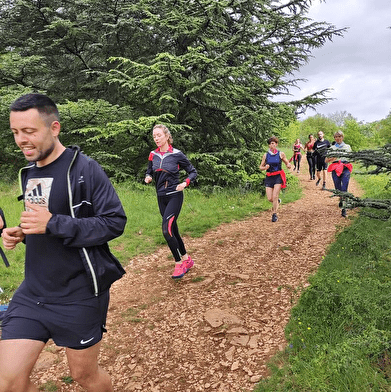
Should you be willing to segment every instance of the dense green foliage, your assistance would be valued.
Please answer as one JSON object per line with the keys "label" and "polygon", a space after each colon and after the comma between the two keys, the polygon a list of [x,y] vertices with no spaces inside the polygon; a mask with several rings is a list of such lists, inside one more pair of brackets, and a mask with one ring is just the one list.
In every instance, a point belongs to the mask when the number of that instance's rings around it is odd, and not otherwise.
{"label": "dense green foliage", "polygon": [[377,148],[391,142],[391,111],[385,119],[371,123],[363,123],[359,122],[349,114],[345,112],[337,112],[326,116],[318,114],[301,121],[293,121],[282,131],[284,142],[292,144],[299,137],[304,144],[308,139],[308,135],[312,134],[316,137],[318,131],[323,131],[325,138],[331,142],[334,140],[333,135],[337,130],[342,130],[345,136],[344,141],[351,145],[353,151],[357,151],[370,148]]}
{"label": "dense green foliage", "polygon": [[[292,316],[286,330],[289,345],[285,351],[276,356],[271,364],[272,376],[258,385],[256,392],[294,391],[299,392],[327,392],[332,391],[345,392],[388,391],[391,387],[390,347],[391,335],[390,283],[391,269],[390,220],[383,222],[369,219],[362,215],[347,229],[341,233],[329,249],[316,274],[310,278],[310,286],[302,294],[297,304],[292,311]],[[388,177],[384,175],[372,177],[356,177],[366,190],[366,197],[390,198],[390,192],[383,189]]]}
{"label": "dense green foliage", "polygon": [[[4,0],[0,9],[0,123],[3,130],[8,129],[6,108],[11,101],[26,91],[44,91],[59,104],[64,121],[61,138],[67,143],[78,143],[86,153],[98,160],[112,177],[121,180],[129,177],[142,178],[149,151],[154,147],[150,135],[152,125],[161,122],[168,123],[173,133],[176,147],[189,154],[200,167],[199,184],[209,186],[252,185],[266,137],[279,132],[301,111],[326,101],[324,90],[299,101],[281,103],[277,99],[298,81],[291,75],[309,60],[312,50],[346,31],[325,22],[311,21],[307,15],[312,0],[293,0],[285,4],[275,0],[249,1],[230,0],[168,1],[140,0],[132,1],[96,0],[72,1],[56,0]],[[10,170],[9,162],[20,167],[24,159],[15,153],[9,135],[0,140],[2,170]]]}

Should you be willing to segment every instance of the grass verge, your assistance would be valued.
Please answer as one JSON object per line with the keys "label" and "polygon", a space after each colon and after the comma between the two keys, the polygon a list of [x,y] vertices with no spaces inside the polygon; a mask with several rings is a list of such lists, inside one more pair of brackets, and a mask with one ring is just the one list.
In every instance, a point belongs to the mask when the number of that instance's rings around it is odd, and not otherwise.
{"label": "grass verge", "polygon": [[[302,294],[297,304],[293,309],[286,331],[288,345],[284,352],[278,353],[270,363],[271,376],[258,384],[254,392],[303,391],[371,392],[391,390],[391,354],[390,350],[391,336],[391,246],[390,242],[391,222],[371,219],[360,215],[350,227],[342,232],[330,247],[316,274],[310,278],[310,285]],[[364,197],[379,198],[391,198],[391,192],[383,189],[388,177],[356,177],[366,193]]]}
{"label": "grass verge", "polygon": [[[207,194],[193,188],[185,190],[185,201],[178,221],[182,236],[200,237],[208,230],[226,222],[241,220],[271,208],[271,204],[267,201],[266,196],[253,192],[245,192],[238,189],[217,190]],[[161,218],[158,207],[154,186],[147,186],[130,182],[116,184],[116,189],[121,200],[128,218],[128,222],[125,231],[122,236],[112,241],[110,245],[113,252],[123,265],[127,265],[132,258],[139,254],[153,253],[160,245],[165,245],[165,241],[161,231]],[[4,291],[0,296],[1,303],[7,302],[23,279],[24,271],[24,245],[19,244],[14,251],[6,251],[11,267],[7,268],[0,263],[0,286]],[[19,189],[17,185],[2,184],[0,187],[1,205],[6,215],[7,223],[9,227],[19,224],[19,218],[23,207],[21,202],[17,202],[16,198],[19,194]],[[301,190],[297,178],[287,173],[288,188],[280,195],[284,204],[301,198]]]}

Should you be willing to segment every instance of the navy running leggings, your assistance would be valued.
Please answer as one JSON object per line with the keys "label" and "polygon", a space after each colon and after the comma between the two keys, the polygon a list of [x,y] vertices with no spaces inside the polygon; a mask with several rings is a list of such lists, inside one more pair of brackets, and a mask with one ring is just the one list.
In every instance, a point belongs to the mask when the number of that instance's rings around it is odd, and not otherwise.
{"label": "navy running leggings", "polygon": [[184,197],[183,192],[177,192],[170,195],[158,196],[158,204],[160,212],[162,216],[162,231],[164,236],[176,262],[181,261],[181,256],[187,253],[182,239],[179,233],[177,221],[183,202]]}
{"label": "navy running leggings", "polygon": [[339,177],[335,171],[332,171],[332,177],[334,184],[336,190],[341,190],[339,191],[347,192],[350,178],[350,170],[345,167],[343,171]]}

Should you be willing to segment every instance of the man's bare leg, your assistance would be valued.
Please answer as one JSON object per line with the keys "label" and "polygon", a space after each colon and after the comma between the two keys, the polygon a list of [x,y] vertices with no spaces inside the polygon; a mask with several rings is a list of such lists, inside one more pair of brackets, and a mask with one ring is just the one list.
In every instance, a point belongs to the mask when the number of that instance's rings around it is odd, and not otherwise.
{"label": "man's bare leg", "polygon": [[67,348],[66,351],[67,356],[72,378],[76,381],[89,392],[114,392],[114,391],[109,374],[99,366],[98,359],[101,343],[101,341],[93,346],[82,350],[78,350]]}
{"label": "man's bare leg", "polygon": [[40,353],[46,344],[40,341],[24,339],[13,339],[11,340],[4,340],[0,341],[0,392],[38,392],[38,390],[30,380],[30,375]]}

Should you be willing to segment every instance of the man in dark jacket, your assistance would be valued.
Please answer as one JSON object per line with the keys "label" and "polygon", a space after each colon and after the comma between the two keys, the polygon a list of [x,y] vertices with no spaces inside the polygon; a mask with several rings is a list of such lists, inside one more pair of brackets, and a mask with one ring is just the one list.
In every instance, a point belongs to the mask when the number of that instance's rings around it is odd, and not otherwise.
{"label": "man in dark jacket", "polygon": [[[326,184],[327,164],[325,160],[326,158],[328,147],[329,149],[331,145],[328,140],[324,139],[324,134],[321,130],[318,133],[318,138],[315,142],[313,148],[315,156],[316,162],[316,173],[317,177],[316,186],[318,186],[323,177],[322,191],[326,189]],[[322,172],[322,177],[321,175]]]}
{"label": "man in dark jacket", "polygon": [[65,348],[72,377],[89,392],[113,392],[110,375],[100,368],[97,361],[109,303],[109,287],[125,273],[121,265],[110,251],[107,242],[123,234],[126,222],[126,217],[121,203],[112,185],[101,167],[93,160],[82,154],[77,147],[65,148],[59,140],[60,125],[57,107],[49,97],[41,94],[27,94],[16,100],[10,107],[10,126],[17,144],[30,164],[20,171],[20,182],[25,209],[22,213],[19,226],[4,229],[2,234],[4,247],[11,250],[22,240],[26,245],[25,279],[14,294],[2,323],[2,339],[0,343],[0,391],[27,392],[39,391],[30,380],[30,374],[40,353],[49,339]]}

